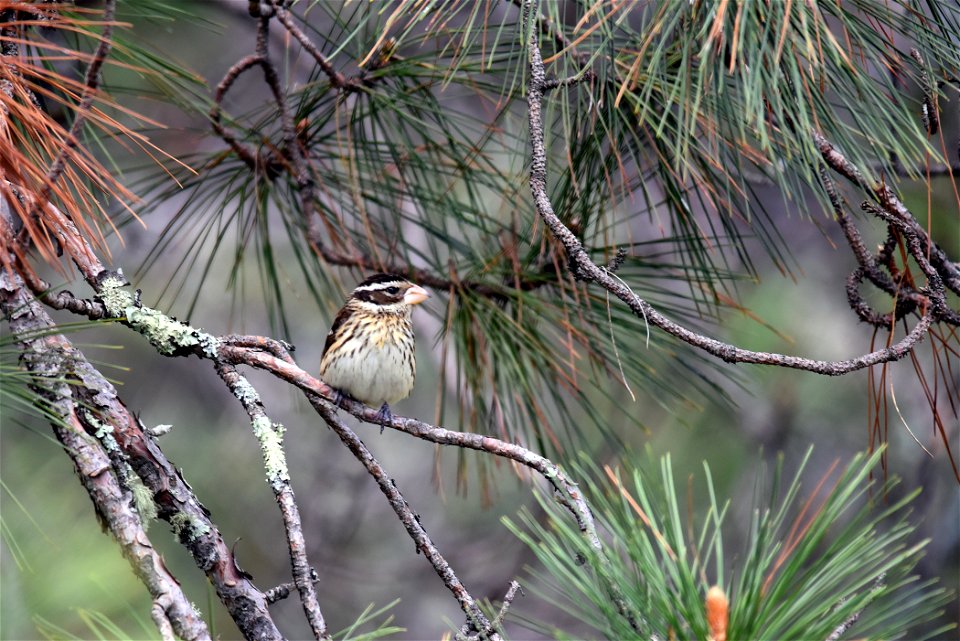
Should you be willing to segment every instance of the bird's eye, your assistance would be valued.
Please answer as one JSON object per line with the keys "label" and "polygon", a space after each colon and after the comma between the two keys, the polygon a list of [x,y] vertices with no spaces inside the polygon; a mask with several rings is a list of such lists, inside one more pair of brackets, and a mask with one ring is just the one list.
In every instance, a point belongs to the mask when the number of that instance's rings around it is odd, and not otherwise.
{"label": "bird's eye", "polygon": [[395,295],[399,293],[399,287],[395,286],[392,286],[385,288],[385,292],[389,295]]}

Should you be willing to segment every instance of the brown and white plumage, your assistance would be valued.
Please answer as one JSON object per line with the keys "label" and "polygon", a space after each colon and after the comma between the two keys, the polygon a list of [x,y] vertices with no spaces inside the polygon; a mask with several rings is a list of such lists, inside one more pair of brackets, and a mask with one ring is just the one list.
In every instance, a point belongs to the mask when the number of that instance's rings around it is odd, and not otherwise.
{"label": "brown and white plumage", "polygon": [[429,298],[427,291],[400,276],[389,274],[375,274],[362,282],[356,287],[336,317],[326,340],[320,367],[320,376],[328,384],[343,393],[372,406],[380,405],[381,423],[390,419],[389,405],[408,396],[413,388],[415,377],[415,355],[411,308]]}

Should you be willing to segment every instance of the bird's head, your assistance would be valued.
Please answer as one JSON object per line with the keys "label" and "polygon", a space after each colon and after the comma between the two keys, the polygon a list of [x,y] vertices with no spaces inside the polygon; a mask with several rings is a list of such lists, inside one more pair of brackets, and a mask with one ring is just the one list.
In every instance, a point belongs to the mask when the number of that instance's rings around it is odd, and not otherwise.
{"label": "bird's head", "polygon": [[430,297],[429,293],[423,288],[398,275],[380,273],[371,276],[360,283],[353,291],[350,298],[356,304],[367,311],[379,313],[401,313],[409,311],[410,307],[422,303]]}

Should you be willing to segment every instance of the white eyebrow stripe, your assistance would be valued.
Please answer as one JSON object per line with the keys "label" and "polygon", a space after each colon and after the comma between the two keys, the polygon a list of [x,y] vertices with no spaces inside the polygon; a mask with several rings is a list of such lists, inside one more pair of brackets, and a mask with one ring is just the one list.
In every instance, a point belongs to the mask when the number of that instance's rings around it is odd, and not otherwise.
{"label": "white eyebrow stripe", "polygon": [[383,290],[392,287],[401,287],[405,284],[401,281],[388,281],[390,282],[376,283],[360,286],[354,289],[355,292],[370,292]]}

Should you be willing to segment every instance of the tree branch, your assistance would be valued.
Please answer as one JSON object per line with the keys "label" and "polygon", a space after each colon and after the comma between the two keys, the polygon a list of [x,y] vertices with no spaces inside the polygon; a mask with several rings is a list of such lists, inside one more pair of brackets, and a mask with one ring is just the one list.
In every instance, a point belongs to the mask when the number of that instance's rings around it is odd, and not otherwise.
{"label": "tree branch", "polygon": [[274,8],[277,18],[287,30],[315,60],[320,68],[330,81],[331,86],[341,91],[350,92],[361,90],[362,84],[354,78],[348,78],[343,74],[337,71],[312,40],[301,30],[285,7],[283,0],[269,0]]}
{"label": "tree branch", "polygon": [[[257,393],[234,369],[234,365],[243,364],[268,371],[305,391],[311,403],[374,477],[413,538],[458,600],[477,632],[490,628],[490,624],[445,561],[438,553],[386,473],[355,434],[336,417],[332,401],[336,394],[333,389],[299,368],[279,341],[257,336],[228,336],[218,339],[143,306],[140,311],[150,322],[140,321],[130,306],[134,300],[127,294],[125,299],[118,290],[123,284],[113,275],[100,279],[101,298],[110,316],[126,315],[128,325],[144,334],[162,353],[170,356],[191,354],[213,360],[218,371],[247,410],[263,444],[267,439],[264,435],[273,433],[272,424],[263,412]],[[574,482],[553,462],[518,445],[480,434],[450,431],[415,419],[394,416],[387,425],[430,442],[479,450],[518,462],[540,473],[555,488],[559,501],[574,515],[582,535],[596,553],[596,560],[601,576],[609,576],[605,569],[609,565],[590,510]],[[288,477],[279,443],[263,445],[271,486],[282,486]],[[345,398],[341,405],[355,416],[368,423],[380,425],[382,420],[374,409]],[[616,604],[636,628],[640,617],[631,611],[619,588],[608,581],[608,587]]]}
{"label": "tree branch", "polygon": [[83,429],[83,422],[76,409],[84,405],[75,395],[78,390],[68,383],[82,358],[67,339],[53,331],[55,326],[44,310],[28,292],[19,277],[5,269],[0,269],[0,310],[9,323],[12,334],[17,340],[26,366],[36,377],[31,387],[41,396],[58,419],[50,422],[55,434],[70,457],[102,523],[108,528],[138,577],[154,599],[154,612],[163,619],[155,619],[162,634],[168,625],[183,639],[190,641],[202,641],[211,639],[208,629],[151,543],[133,502],[130,490],[122,484],[104,448]]}
{"label": "tree branch", "polygon": [[[264,594],[268,604],[273,604],[281,600],[288,598],[292,590],[296,590],[298,586],[293,582],[286,582],[267,590]],[[310,581],[315,584],[320,581],[316,571],[311,568],[310,573]]]}
{"label": "tree branch", "polygon": [[[803,370],[831,376],[841,375],[878,364],[902,359],[926,336],[928,328],[934,319],[931,312],[925,313],[910,332],[895,345],[854,358],[837,361],[817,360],[781,354],[746,350],[694,332],[668,319],[634,293],[624,282],[593,262],[579,240],[555,214],[546,189],[546,155],[542,114],[542,103],[547,82],[535,30],[528,30],[530,70],[527,95],[529,128],[532,151],[531,155],[530,184],[537,212],[567,251],[571,266],[580,278],[593,281],[626,303],[636,316],[691,345],[731,363],[746,363],[772,365]],[[531,2],[527,0],[526,11],[527,25],[532,13]],[[887,198],[892,201],[896,198],[889,192]]]}
{"label": "tree branch", "polygon": [[[336,414],[336,407],[327,399],[315,394],[307,393],[307,399],[317,412],[374,479],[417,547],[434,569],[445,585],[454,596],[467,618],[467,627],[476,631],[490,630],[490,623],[466,588],[432,541],[420,521],[420,517],[409,506],[395,483],[361,440]],[[499,635],[491,634],[490,639],[499,640]]]}
{"label": "tree branch", "polygon": [[[546,458],[519,445],[481,434],[453,431],[412,418],[394,416],[386,426],[436,444],[477,450],[514,461],[537,472],[554,488],[557,500],[572,514],[584,539],[595,553],[598,574],[603,578],[614,602],[635,629],[639,629],[641,618],[638,613],[632,611],[627,600],[618,587],[607,579],[609,564],[590,509],[575,482],[568,477],[561,467]],[[324,406],[318,397],[330,404],[337,394],[335,390],[298,367],[279,343],[260,337],[226,337],[219,351],[220,357],[232,363],[241,364],[268,371],[303,390],[314,407],[327,420],[321,410]],[[347,397],[341,401],[341,407],[362,421],[375,425],[382,425],[377,410]],[[244,347],[240,344],[250,345],[258,347]],[[336,431],[340,428],[329,424]]]}
{"label": "tree branch", "polygon": [[[831,202],[836,218],[859,265],[847,279],[847,294],[849,304],[862,320],[876,327],[889,329],[893,327],[895,322],[918,307],[926,304],[926,297],[905,283],[902,273],[895,283],[892,277],[881,269],[881,264],[868,250],[862,240],[859,230],[847,214],[834,183],[828,174],[825,165],[820,165],[819,170],[821,183]],[[865,278],[896,300],[893,314],[877,314],[864,300],[860,294],[859,286]]]}
{"label": "tree branch", "polygon": [[246,71],[255,66],[261,65],[262,61],[259,55],[249,55],[239,60],[230,67],[216,87],[214,95],[214,104],[209,113],[212,127],[219,137],[230,146],[237,155],[250,169],[256,173],[261,164],[256,153],[240,143],[234,134],[226,129],[222,122],[222,102],[226,94],[239,77]]}
{"label": "tree branch", "polygon": [[510,582],[508,589],[505,595],[501,606],[494,619],[490,621],[488,629],[479,631],[475,634],[470,634],[466,631],[462,630],[456,637],[457,641],[478,641],[482,639],[489,639],[500,630],[504,619],[518,592],[523,594],[520,584],[515,580]]}
{"label": "tree branch", "polygon": [[818,131],[813,131],[812,135],[814,143],[828,166],[864,191],[873,195],[882,208],[898,221],[906,233],[923,240],[930,254],[930,262],[942,278],[946,286],[956,293],[960,294],[960,265],[951,262],[941,248],[931,241],[925,230],[892,190],[882,181],[872,183],[866,179],[860,170],[839,150]]}
{"label": "tree branch", "polygon": [[248,381],[231,365],[218,360],[215,365],[218,373],[243,406],[251,421],[254,433],[260,444],[269,483],[273,490],[283,518],[294,581],[299,593],[303,609],[316,639],[330,639],[323,616],[320,610],[313,579],[315,572],[310,566],[306,554],[306,546],[299,512],[291,485],[282,443],[284,427],[271,421],[266,414],[258,393]]}

